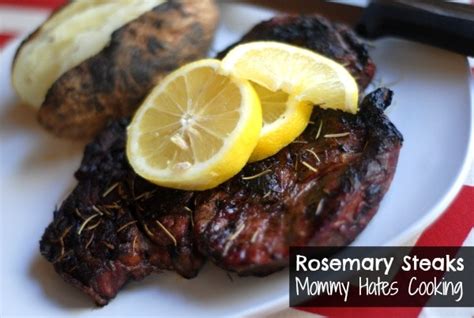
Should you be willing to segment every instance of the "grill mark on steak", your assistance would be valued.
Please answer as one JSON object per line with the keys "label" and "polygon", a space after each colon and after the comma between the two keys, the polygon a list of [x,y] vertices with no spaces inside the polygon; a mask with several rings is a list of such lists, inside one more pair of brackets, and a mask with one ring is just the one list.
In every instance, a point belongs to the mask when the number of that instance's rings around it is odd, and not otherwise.
{"label": "grill mark on steak", "polygon": [[[196,276],[206,256],[223,268],[243,274],[265,275],[277,270],[287,265],[288,244],[345,244],[354,238],[368,222],[375,211],[392,178],[401,141],[400,135],[382,112],[389,100],[390,92],[384,89],[367,96],[357,116],[334,111],[315,108],[313,115],[314,124],[307,128],[297,143],[292,144],[272,157],[257,163],[247,165],[240,174],[214,190],[198,193],[160,188],[135,175],[125,157],[126,118],[113,122],[86,147],[84,157],[76,176],[78,184],[54,215],[54,221],[47,227],[40,243],[41,252],[64,280],[80,289],[93,298],[98,305],[105,305],[129,279],[140,279],[153,272],[173,269],[186,278]],[[373,74],[374,66],[363,45],[352,32],[342,26],[335,25],[320,17],[301,17],[290,16],[276,18],[256,26],[243,40],[275,40],[310,48],[337,60],[345,65],[357,79],[361,89],[365,88]],[[350,132],[349,136],[342,138],[324,138],[324,134],[344,132]],[[244,180],[241,176],[252,176],[268,169],[272,172],[250,180]],[[319,138],[315,142],[320,120],[324,121]],[[319,170],[316,174],[303,162]]]}

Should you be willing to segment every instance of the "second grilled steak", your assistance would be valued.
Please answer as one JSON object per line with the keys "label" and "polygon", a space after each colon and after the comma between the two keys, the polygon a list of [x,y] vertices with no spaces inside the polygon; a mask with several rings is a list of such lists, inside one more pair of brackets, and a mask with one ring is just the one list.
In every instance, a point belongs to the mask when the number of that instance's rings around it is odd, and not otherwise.
{"label": "second grilled steak", "polygon": [[347,246],[363,229],[371,219],[390,184],[394,174],[403,137],[382,112],[390,104],[392,92],[387,89],[379,89],[365,97],[357,116],[339,111],[315,109],[312,115],[313,122],[298,139],[275,155],[259,162],[247,165],[238,175],[215,189],[197,195],[195,214],[195,239],[201,252],[222,268],[244,275],[267,275],[288,265],[289,246]]}

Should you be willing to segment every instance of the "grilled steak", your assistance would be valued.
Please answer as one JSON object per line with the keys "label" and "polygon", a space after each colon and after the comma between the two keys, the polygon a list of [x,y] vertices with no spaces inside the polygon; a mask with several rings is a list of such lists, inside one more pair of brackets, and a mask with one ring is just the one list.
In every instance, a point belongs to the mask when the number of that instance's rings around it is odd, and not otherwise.
{"label": "grilled steak", "polygon": [[371,81],[375,71],[375,65],[369,56],[366,48],[364,44],[351,29],[344,25],[331,22],[322,16],[298,16],[287,15],[277,17],[260,23],[255,26],[237,43],[232,45],[217,55],[222,59],[230,49],[239,44],[255,41],[276,41],[290,44],[306,48],[319,53],[332,59],[345,66],[348,71],[354,76],[361,89],[364,89]]}
{"label": "grilled steak", "polygon": [[190,278],[195,276],[203,263],[203,258],[196,253],[191,236],[191,215],[185,206],[194,194],[154,186],[137,176],[130,168],[125,156],[125,128],[129,121],[124,119],[113,123],[92,142],[86,148],[82,163],[75,175],[78,181],[78,185],[55,213],[53,222],[47,228],[40,243],[41,253],[53,264],[56,271],[68,282],[77,287],[93,298],[98,305],[105,305],[128,280],[142,278],[154,271],[166,269],[175,270],[184,277]]}
{"label": "grilled steak", "polygon": [[297,140],[270,158],[248,165],[235,177],[215,189],[197,195],[195,213],[195,238],[201,252],[220,267],[244,275],[265,275],[287,266],[289,246],[337,246],[349,244],[367,224],[374,214],[393,177],[403,137],[384,115],[383,111],[390,104],[392,93],[387,89],[378,89],[365,98],[357,115],[331,110],[313,109],[312,122]]}
{"label": "grilled steak", "polygon": [[[40,243],[41,252],[65,280],[88,294],[100,305],[106,304],[129,279],[140,279],[154,271],[173,270],[188,278],[195,276],[206,257],[225,269],[244,274],[266,275],[287,265],[289,245],[347,245],[364,227],[375,212],[392,179],[402,140],[401,135],[382,113],[390,101],[391,91],[380,89],[365,98],[358,115],[314,108],[313,122],[297,140],[274,156],[259,162],[247,165],[241,173],[215,189],[199,193],[167,189],[151,184],[135,174],[128,164],[125,155],[125,130],[128,120],[124,119],[112,123],[87,146],[82,163],[76,174],[78,185],[55,213],[53,222],[48,226]],[[373,75],[374,67],[363,46],[349,30],[339,26],[334,26],[321,17],[290,17],[277,18],[260,24],[244,37],[244,41],[270,39],[308,47],[344,63],[358,79],[361,89],[365,87]]]}

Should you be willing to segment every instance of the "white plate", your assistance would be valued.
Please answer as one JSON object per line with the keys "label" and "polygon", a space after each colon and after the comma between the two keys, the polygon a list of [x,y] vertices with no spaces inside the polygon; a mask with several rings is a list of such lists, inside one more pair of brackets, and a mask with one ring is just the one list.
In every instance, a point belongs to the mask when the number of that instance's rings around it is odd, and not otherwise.
{"label": "white plate", "polygon": [[[10,64],[17,43],[5,49],[0,60],[0,142],[1,158],[0,173],[1,235],[0,270],[3,315],[85,316],[130,315],[179,316],[236,316],[274,311],[287,307],[288,287],[286,270],[264,278],[235,278],[231,281],[225,272],[208,264],[196,279],[185,280],[172,273],[153,275],[141,282],[131,283],[106,307],[97,310],[87,297],[63,282],[38,252],[38,240],[52,218],[52,210],[74,186],[73,173],[80,161],[83,145],[53,138],[36,124],[33,110],[18,106],[9,82]],[[378,67],[375,83],[381,82],[396,91],[393,106],[389,111],[389,116],[405,137],[395,178],[376,215],[354,244],[362,245],[403,244],[436,219],[457,193],[467,172],[469,145],[472,140],[473,113],[469,94],[470,76],[466,58],[452,53],[413,43],[392,39],[376,41],[372,54]],[[237,39],[255,23],[272,16],[272,12],[228,4],[222,6],[222,20],[213,50],[219,50]]]}

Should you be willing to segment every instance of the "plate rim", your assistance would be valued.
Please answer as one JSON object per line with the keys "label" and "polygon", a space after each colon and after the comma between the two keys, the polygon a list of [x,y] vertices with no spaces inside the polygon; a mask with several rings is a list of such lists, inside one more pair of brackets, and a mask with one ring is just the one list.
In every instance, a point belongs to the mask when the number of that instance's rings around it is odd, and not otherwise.
{"label": "plate rim", "polygon": [[[421,231],[422,231],[439,219],[456,197],[461,190],[467,177],[472,164],[474,161],[474,74],[469,63],[468,57],[464,57],[464,61],[467,73],[468,89],[470,103],[468,110],[470,114],[469,119],[469,133],[466,151],[461,167],[457,173],[454,181],[449,185],[449,189],[435,204],[429,211],[429,212],[395,237],[382,246],[395,246],[406,245],[411,240],[418,237]],[[264,315],[269,315],[289,308],[289,294],[288,294],[261,304],[230,315],[229,317],[258,317]],[[24,33],[17,36],[0,49],[0,59],[4,59],[8,50],[14,50],[28,33]]]}

